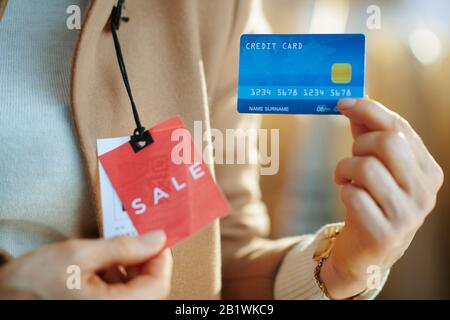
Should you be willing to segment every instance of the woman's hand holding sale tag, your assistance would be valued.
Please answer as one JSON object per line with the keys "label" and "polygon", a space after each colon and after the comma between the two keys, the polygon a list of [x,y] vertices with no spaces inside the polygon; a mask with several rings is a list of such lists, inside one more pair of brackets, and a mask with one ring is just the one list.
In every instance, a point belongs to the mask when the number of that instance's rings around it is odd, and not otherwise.
{"label": "woman's hand holding sale tag", "polygon": [[164,299],[169,295],[172,269],[172,257],[168,250],[161,251],[165,245],[166,237],[162,231],[155,231],[136,238],[120,237],[107,240],[71,240],[43,247],[13,260],[0,269],[0,299]]}

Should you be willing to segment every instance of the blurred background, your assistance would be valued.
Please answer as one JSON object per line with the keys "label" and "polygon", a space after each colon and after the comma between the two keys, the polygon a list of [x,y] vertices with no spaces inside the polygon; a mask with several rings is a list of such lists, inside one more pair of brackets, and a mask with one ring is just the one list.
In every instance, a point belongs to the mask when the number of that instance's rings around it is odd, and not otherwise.
{"label": "blurred background", "polygon": [[[449,48],[450,18],[450,0],[387,0],[383,1],[349,0],[263,0],[255,3],[254,13],[260,23],[270,27],[274,33],[365,33],[367,40],[366,92],[373,98],[381,102],[407,119],[421,136],[431,152],[444,170],[447,180],[439,196],[437,206],[415,238],[410,248],[393,269],[388,282],[378,299],[450,299],[450,87],[450,59]],[[344,210],[339,201],[339,188],[333,184],[332,178],[335,165],[342,158],[350,155],[352,141],[347,120],[339,116],[284,116],[264,115],[263,127],[280,129],[280,172],[275,176],[261,176],[263,194],[273,221],[273,237],[313,232],[325,223],[342,220]],[[380,20],[373,21],[378,13]]]}

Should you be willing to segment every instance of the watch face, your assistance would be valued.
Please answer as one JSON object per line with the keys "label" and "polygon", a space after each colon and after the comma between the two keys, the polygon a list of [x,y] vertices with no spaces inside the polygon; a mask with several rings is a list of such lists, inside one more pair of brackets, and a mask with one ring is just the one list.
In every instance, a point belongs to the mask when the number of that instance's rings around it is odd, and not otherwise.
{"label": "watch face", "polygon": [[324,230],[324,235],[325,237],[318,242],[317,247],[317,248],[313,257],[316,261],[317,261],[324,258],[328,258],[329,255],[334,244],[334,242],[336,238],[340,231],[340,227],[331,227]]}
{"label": "watch face", "polygon": [[317,248],[314,255],[314,259],[319,260],[323,258],[326,258],[326,254],[330,251],[332,242],[329,238],[324,238],[326,239],[323,239],[318,243]]}

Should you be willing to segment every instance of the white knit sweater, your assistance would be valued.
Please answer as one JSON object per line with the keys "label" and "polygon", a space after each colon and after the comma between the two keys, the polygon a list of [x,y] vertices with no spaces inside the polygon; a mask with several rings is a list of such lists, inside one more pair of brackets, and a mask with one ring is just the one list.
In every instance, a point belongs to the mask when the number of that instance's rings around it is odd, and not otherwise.
{"label": "white knit sweater", "polygon": [[69,86],[71,61],[78,31],[66,28],[67,7],[74,4],[83,9],[85,0],[50,0],[45,2],[29,0],[16,0],[9,2],[0,24],[0,140],[2,145],[0,150],[0,246],[15,256],[20,255],[32,249],[52,242],[69,238],[94,236],[96,232],[95,215],[92,213],[80,156],[72,128],[69,105]]}

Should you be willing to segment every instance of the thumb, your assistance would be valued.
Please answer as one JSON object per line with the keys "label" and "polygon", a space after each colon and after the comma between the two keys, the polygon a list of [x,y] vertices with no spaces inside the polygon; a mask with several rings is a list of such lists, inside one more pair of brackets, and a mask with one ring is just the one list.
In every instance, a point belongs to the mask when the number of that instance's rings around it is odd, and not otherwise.
{"label": "thumb", "polygon": [[359,105],[357,99],[349,98],[343,99],[338,101],[338,107],[340,112],[350,120],[351,130],[352,135],[354,139],[355,139],[361,135],[370,131],[370,129],[366,126],[364,122],[360,120],[355,118],[352,113],[353,109]]}
{"label": "thumb", "polygon": [[140,272],[128,282],[124,283],[120,283],[109,286],[109,290],[110,298],[115,299],[163,299],[167,298],[170,292],[172,269],[172,257],[170,251],[166,249],[157,256],[146,262],[140,267]]}
{"label": "thumb", "polygon": [[129,266],[143,263],[159,253],[163,248],[166,241],[166,236],[163,230],[156,230],[137,237],[118,237],[106,240],[97,240],[92,241],[87,250],[87,255],[85,267],[94,270],[99,270],[118,265]]}
{"label": "thumb", "polygon": [[352,133],[355,138],[364,133],[371,131],[386,131],[395,129],[398,122],[399,116],[378,102],[365,97],[360,99],[348,98],[339,100],[338,105],[339,111],[350,120],[352,128]]}

